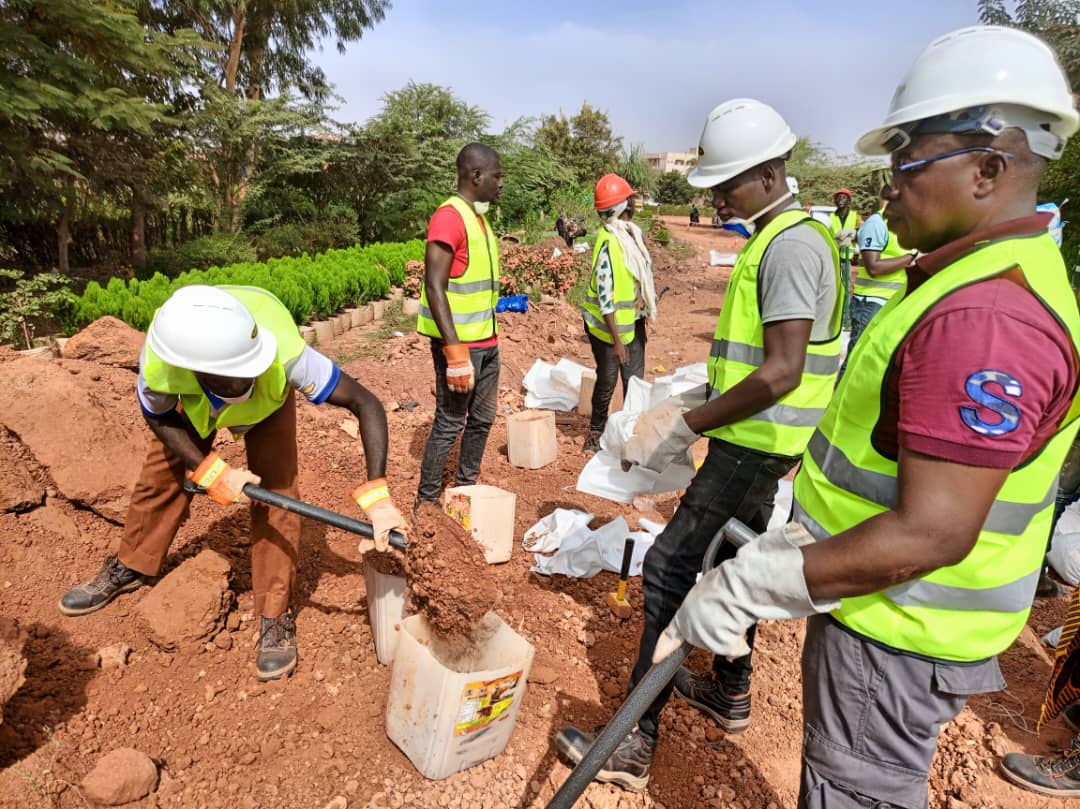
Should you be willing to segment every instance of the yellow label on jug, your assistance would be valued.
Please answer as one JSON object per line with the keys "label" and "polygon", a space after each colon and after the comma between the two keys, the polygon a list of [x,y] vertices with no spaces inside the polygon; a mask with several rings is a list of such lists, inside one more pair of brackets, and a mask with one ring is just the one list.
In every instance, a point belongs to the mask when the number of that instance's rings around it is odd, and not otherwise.
{"label": "yellow label on jug", "polygon": [[458,720],[455,726],[455,736],[461,736],[476,731],[494,721],[512,706],[514,694],[523,672],[519,670],[515,673],[495,680],[468,683],[463,690],[461,704],[459,709]]}
{"label": "yellow label on jug", "polygon": [[471,498],[463,494],[452,494],[447,498],[444,509],[446,513],[466,530],[471,530]]}

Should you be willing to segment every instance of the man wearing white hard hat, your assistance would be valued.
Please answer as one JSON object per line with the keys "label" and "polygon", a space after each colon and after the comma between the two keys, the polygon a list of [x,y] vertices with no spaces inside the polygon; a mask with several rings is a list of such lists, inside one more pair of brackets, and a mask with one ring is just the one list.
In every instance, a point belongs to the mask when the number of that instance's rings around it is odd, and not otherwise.
{"label": "man wearing white hard hat", "polygon": [[[839,362],[842,303],[838,252],[826,226],[810,217],[793,198],[784,164],[797,138],[778,112],[760,101],[735,98],[710,112],[701,138],[698,163],[688,178],[693,186],[712,189],[714,207],[728,224],[740,224],[751,235],[734,266],[716,328],[708,362],[709,383],[699,405],[688,410],[686,398],[669,400],[639,416],[621,459],[659,473],[675,461],[686,459],[691,445],[702,435],[709,436],[707,456],[681,500],[673,518],[646,555],[643,572],[645,618],[638,659],[631,676],[631,690],[649,669],[656,642],[694,583],[710,540],[732,516],[764,531],[779,480],[794,467],[832,393]],[[730,733],[744,732],[750,721],[751,640],[733,660],[716,657],[711,675],[697,675],[684,668],[675,678],[674,689]],[[671,693],[670,686],[642,716],[637,729],[626,737],[596,777],[638,791],[646,786],[659,730],[659,716]],[[573,761],[579,761],[595,736],[569,726],[557,734],[558,748]]]}
{"label": "man wearing white hard hat", "polygon": [[[184,489],[185,478],[203,488],[214,502],[224,505],[250,502],[242,490],[250,482],[295,499],[297,495],[296,411],[293,390],[299,390],[312,404],[331,403],[357,415],[368,479],[352,493],[374,527],[376,547],[385,550],[391,529],[404,530],[406,524],[391,500],[385,477],[388,437],[385,413],[377,398],[323,355],[305,344],[288,310],[272,293],[256,287],[192,285],[178,289],[156,312],[140,357],[137,397],[153,438],[132,496],[119,545],[93,579],[66,592],[58,604],[65,615],[76,616],[98,611],[118,595],[136,590],[159,573],[175,534],[187,516],[192,494]],[[254,611],[261,621],[255,671],[260,680],[274,679],[290,673],[296,666],[296,639],[291,597],[300,545],[300,515],[255,502],[251,506],[251,550]],[[228,465],[212,447],[217,429],[226,428],[243,437],[250,469]]]}
{"label": "man wearing white hard hat", "polygon": [[1005,685],[996,658],[1023,630],[1039,577],[1060,467],[1077,432],[1080,317],[1059,250],[1046,229],[1048,215],[1036,213],[1036,192],[1047,161],[1058,158],[1079,123],[1073,96],[1053,51],[1037,38],[1015,29],[973,26],[934,40],[916,60],[896,92],[884,124],[859,139],[861,152],[892,156],[885,214],[899,241],[921,254],[907,270],[907,283],[868,325],[805,454],[794,484],[794,522],[761,536],[695,585],[657,646],[657,660],[686,640],[724,656],[743,653],[745,633],[760,620],[808,617],[803,657],[804,748],[799,806],[805,809],[854,809],[871,805],[923,809],[928,805],[927,780],[939,730],[960,711],[971,694],[1000,690]]}

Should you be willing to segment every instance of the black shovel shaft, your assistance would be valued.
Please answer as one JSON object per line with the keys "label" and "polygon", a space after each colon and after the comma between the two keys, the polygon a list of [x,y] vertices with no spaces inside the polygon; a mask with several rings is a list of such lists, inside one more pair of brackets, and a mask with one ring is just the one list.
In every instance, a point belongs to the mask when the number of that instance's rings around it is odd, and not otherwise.
{"label": "black shovel shaft", "polygon": [[[681,647],[660,662],[652,665],[592,744],[548,804],[546,809],[571,809],[623,738],[632,730],[638,721],[678,670],[692,649],[691,643],[683,643]],[[733,518],[721,530],[710,545],[703,563],[703,573],[712,568],[715,550],[723,539],[740,546],[756,537],[755,533],[740,521]]]}
{"label": "black shovel shaft", "polygon": [[635,546],[635,540],[628,537],[625,541],[623,555],[620,568],[620,580],[625,581],[627,580]]}
{"label": "black shovel shaft", "polygon": [[[369,539],[373,539],[374,533],[371,524],[300,500],[265,489],[252,483],[247,483],[243,489],[244,494],[252,500],[283,509]],[[398,531],[390,531],[389,544],[400,551],[406,551],[405,539]],[[184,487],[190,491],[205,492],[200,488],[186,483]]]}

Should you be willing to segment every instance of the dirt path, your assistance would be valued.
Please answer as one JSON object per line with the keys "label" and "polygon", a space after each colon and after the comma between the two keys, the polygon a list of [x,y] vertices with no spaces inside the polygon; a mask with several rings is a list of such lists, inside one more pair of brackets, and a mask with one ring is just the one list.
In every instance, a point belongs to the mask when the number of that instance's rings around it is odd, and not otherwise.
{"label": "dirt path", "polygon": [[[558,727],[570,722],[587,727],[605,721],[619,704],[637,648],[641,603],[640,579],[629,585],[635,617],[619,623],[603,605],[616,577],[605,573],[590,580],[544,579],[528,572],[533,558],[517,545],[510,563],[484,570],[500,592],[500,616],[536,646],[533,678],[510,746],[503,756],[438,783],[424,780],[383,733],[389,671],[374,658],[355,537],[306,522],[297,591],[300,668],[291,680],[259,686],[252,675],[254,645],[246,512],[198,501],[174,545],[169,568],[210,546],[231,560],[238,605],[229,620],[230,634],[195,654],[166,654],[149,643],[133,618],[145,591],[122,597],[102,612],[79,619],[62,619],[54,604],[64,589],[94,573],[120,528],[52,493],[43,506],[21,514],[0,514],[0,617],[17,617],[28,633],[26,682],[4,709],[0,735],[0,807],[84,807],[75,787],[102,754],[118,747],[136,747],[159,761],[163,775],[158,792],[130,806],[194,809],[272,807],[322,809],[340,795],[348,807],[448,807],[456,809],[542,807],[569,773],[549,743]],[[797,787],[801,729],[798,661],[803,631],[801,622],[763,625],[756,659],[754,721],[746,734],[726,739],[677,699],[667,709],[649,791],[641,796],[594,784],[580,805],[596,809],[793,808]],[[1045,750],[1068,739],[1057,724],[1038,740],[1023,728],[1033,726],[1048,668],[1035,642],[1019,643],[1002,657],[1011,691],[977,699],[945,733],[933,780],[932,808],[1047,807],[1048,800],[1011,788],[993,771],[994,752],[1009,749]],[[433,408],[431,360],[427,346],[412,335],[371,340],[373,330],[349,332],[321,348],[388,402],[417,405],[391,411],[390,485],[402,506],[411,504]],[[648,345],[648,377],[705,358],[729,270],[707,267],[708,249],[734,250],[737,240],[672,217],[671,233],[695,249],[680,261],[657,255],[657,287],[670,286]],[[559,414],[559,460],[542,470],[519,470],[507,462],[505,420],[498,419],[489,441],[480,480],[518,493],[516,536],[555,507],[579,507],[606,521],[622,513],[636,527],[635,509],[581,494],[574,490],[586,424],[574,414]],[[536,358],[592,363],[579,316],[561,303],[503,316],[501,414],[523,407],[522,376]],[[348,496],[363,469],[357,442],[342,429],[342,410],[298,406],[302,496],[319,505],[355,514]],[[91,658],[98,649],[118,642],[132,648],[126,667],[101,671]],[[1040,634],[1061,619],[1065,605],[1059,600],[1038,607],[1031,622]],[[116,406],[137,411],[128,380],[109,378]],[[225,458],[240,459],[242,448],[225,441]],[[676,499],[668,496],[657,507],[669,518]]]}

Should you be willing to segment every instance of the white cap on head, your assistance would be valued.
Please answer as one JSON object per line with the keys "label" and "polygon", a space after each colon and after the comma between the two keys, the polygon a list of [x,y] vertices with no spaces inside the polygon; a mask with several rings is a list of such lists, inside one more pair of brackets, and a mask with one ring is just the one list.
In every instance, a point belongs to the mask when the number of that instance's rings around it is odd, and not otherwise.
{"label": "white cap on head", "polygon": [[699,144],[699,160],[687,177],[690,185],[700,188],[711,188],[749,169],[775,158],[788,156],[798,139],[783,118],[770,106],[754,99],[733,99],[720,104],[709,113]]}
{"label": "white cap on head", "polygon": [[907,145],[914,134],[946,133],[971,134],[982,132],[995,135],[1012,126],[1025,131],[1031,151],[1051,160],[1060,157],[1068,138],[1077,130],[1080,121],[1067,78],[1053,50],[1039,38],[1017,29],[997,26],[978,26],[961,29],[937,38],[919,55],[896,90],[884,123],[859,138],[857,149],[868,155],[887,154]]}
{"label": "white cap on head", "polygon": [[166,363],[179,368],[216,375],[239,378],[255,378],[269,368],[276,355],[277,348],[276,339],[272,333],[259,327],[250,312],[238,298],[219,288],[205,285],[189,285],[176,290],[157,311],[148,331],[147,342],[151,350]]}

